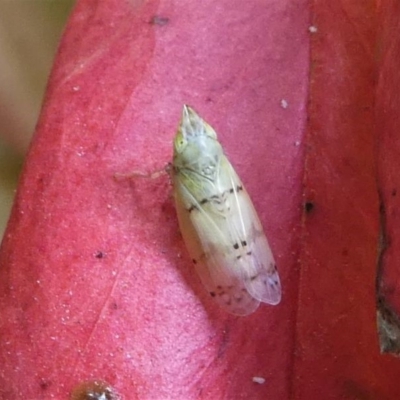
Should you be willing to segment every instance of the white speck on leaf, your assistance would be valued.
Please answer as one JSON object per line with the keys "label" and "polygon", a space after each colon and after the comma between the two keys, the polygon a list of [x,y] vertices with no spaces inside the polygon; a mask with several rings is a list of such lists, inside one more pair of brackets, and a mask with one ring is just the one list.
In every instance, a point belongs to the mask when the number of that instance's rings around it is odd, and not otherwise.
{"label": "white speck on leaf", "polygon": [[253,382],[259,384],[260,384],[260,385],[265,383],[265,378],[260,377],[256,376],[255,375],[252,379]]}
{"label": "white speck on leaf", "polygon": [[284,99],[282,99],[280,103],[282,108],[285,109],[289,108],[288,107],[288,102]]}

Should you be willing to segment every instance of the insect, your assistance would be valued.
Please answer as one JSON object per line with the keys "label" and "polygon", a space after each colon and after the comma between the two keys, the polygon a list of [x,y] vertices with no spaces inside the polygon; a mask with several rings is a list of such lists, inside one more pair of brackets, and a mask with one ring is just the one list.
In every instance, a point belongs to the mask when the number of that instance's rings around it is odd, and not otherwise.
{"label": "insect", "polygon": [[261,302],[277,305],[281,299],[281,289],[279,277],[274,259],[253,204],[241,181],[224,153],[215,131],[191,108],[185,105],[179,127],[174,140],[174,149],[172,172],[175,200],[179,224],[184,241],[203,285],[220,306],[230,313],[242,316],[255,312]]}

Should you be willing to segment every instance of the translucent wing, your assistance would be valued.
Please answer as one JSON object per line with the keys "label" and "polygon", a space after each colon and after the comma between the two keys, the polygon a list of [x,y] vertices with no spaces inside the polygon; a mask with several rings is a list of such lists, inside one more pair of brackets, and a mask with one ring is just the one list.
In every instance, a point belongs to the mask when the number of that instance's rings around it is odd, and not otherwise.
{"label": "translucent wing", "polygon": [[[258,307],[260,302],[251,296],[247,290],[241,277],[234,274],[234,271],[227,267],[224,251],[228,246],[224,243],[224,249],[221,249],[220,242],[222,239],[221,232],[215,229],[214,223],[204,211],[197,214],[193,221],[190,214],[184,205],[178,191],[176,197],[176,207],[181,230],[187,248],[194,264],[197,272],[203,284],[209,293],[223,309],[233,314],[242,316],[247,315],[255,311]],[[214,240],[208,240],[206,239],[213,236]]]}

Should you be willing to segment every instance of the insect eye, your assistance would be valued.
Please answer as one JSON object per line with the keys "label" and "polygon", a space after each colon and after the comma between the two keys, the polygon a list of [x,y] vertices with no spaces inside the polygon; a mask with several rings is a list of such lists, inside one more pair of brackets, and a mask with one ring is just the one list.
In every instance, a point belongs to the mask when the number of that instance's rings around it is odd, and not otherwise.
{"label": "insect eye", "polygon": [[176,138],[174,143],[176,151],[179,152],[181,152],[186,145],[187,144],[187,140],[180,134],[178,134]]}

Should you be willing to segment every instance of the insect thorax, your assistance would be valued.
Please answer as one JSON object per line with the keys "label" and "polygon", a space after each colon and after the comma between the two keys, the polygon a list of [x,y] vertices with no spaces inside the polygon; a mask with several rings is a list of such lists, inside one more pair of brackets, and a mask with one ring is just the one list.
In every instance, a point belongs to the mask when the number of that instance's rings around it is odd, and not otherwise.
{"label": "insect thorax", "polygon": [[174,154],[174,166],[176,171],[189,170],[207,179],[215,180],[217,171],[218,171],[221,158],[223,155],[222,149],[218,141],[209,137],[191,137],[182,152]]}

